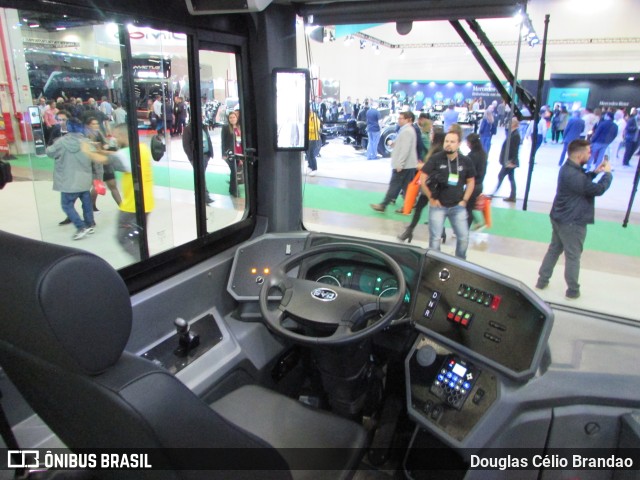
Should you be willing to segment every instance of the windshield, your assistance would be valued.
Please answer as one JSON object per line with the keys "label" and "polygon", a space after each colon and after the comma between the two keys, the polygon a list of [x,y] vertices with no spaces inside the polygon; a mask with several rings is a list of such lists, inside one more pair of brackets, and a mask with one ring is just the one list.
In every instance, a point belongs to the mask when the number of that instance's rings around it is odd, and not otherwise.
{"label": "windshield", "polygon": [[[524,119],[516,129],[522,141],[510,145],[518,151],[519,167],[514,169],[515,191],[513,195],[508,175],[496,193],[501,169],[501,152],[506,139],[511,105],[506,104],[448,22],[415,22],[408,36],[397,35],[394,24],[353,26],[348,28],[325,26],[325,42],[309,41],[302,26],[298,31],[299,52],[308,41],[318,88],[312,104],[322,121],[322,135],[310,163],[308,155],[302,155],[304,224],[307,230],[346,234],[363,238],[399,242],[413,218],[415,197],[404,206],[404,187],[385,204],[384,212],[376,210],[393,184],[392,152],[400,126],[397,115],[402,111],[413,111],[417,123],[420,113],[428,113],[434,132],[448,126],[447,112],[462,128],[461,154],[470,152],[465,139],[470,133],[479,133],[485,113],[491,109],[496,123],[484,146],[488,151],[487,168],[482,191],[487,195],[495,193],[490,205],[491,227],[478,206],[469,236],[468,260],[516,278],[534,290],[541,265],[552,238],[552,226],[549,215],[558,184],[559,162],[564,146],[563,131],[574,110],[583,119],[588,106],[602,116],[609,107],[616,118],[619,134],[604,152],[614,168],[612,186],[595,199],[595,224],[588,224],[579,271],[580,299],[567,298],[568,287],[564,277],[564,255],[560,256],[548,288],[535,290],[545,301],[638,320],[640,315],[630,302],[640,287],[640,200],[634,203],[626,229],[622,227],[632,191],[637,156],[631,156],[630,167],[625,166],[624,122],[634,119],[638,99],[627,91],[613,91],[614,81],[587,83],[587,92],[572,87],[584,78],[578,73],[574,82],[546,81],[542,101],[549,110],[543,122],[547,130],[534,158],[526,212],[523,208],[533,144],[529,119]],[[513,73],[516,69],[518,30],[511,18],[479,22]],[[532,48],[523,43],[518,66],[520,83],[535,97],[540,62],[540,45]],[[412,246],[429,247],[429,210],[425,207],[410,239]],[[440,249],[454,255],[457,240],[447,219]],[[369,144],[371,118],[364,112],[374,106],[378,111],[375,121],[379,126],[374,149]],[[530,16],[541,31],[543,14],[532,9]],[[571,49],[579,49],[584,32],[571,31],[576,40]],[[547,53],[549,62],[562,53],[554,51]],[[299,66],[308,66],[307,58],[299,58]],[[529,110],[518,103],[525,115]]]}

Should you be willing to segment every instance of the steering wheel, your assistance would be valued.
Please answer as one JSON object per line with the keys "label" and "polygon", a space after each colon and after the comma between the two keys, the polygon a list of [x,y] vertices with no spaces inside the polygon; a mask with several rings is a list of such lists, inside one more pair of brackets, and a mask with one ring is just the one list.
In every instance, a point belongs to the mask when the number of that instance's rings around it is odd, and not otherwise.
{"label": "steering wheel", "polygon": [[[287,259],[273,269],[271,274],[262,286],[259,296],[259,303],[262,316],[268,328],[280,335],[299,343],[313,345],[342,345],[363,339],[381,330],[391,322],[402,306],[405,297],[406,285],[401,268],[393,258],[379,250],[368,246],[351,243],[331,243],[310,248]],[[287,276],[287,272],[301,263],[304,259],[321,254],[346,251],[366,254],[383,262],[392,272],[398,283],[398,290],[393,296],[382,298],[378,296],[350,289]],[[335,327],[335,331],[327,337],[308,336],[284,328],[283,321],[288,318],[292,319],[298,323],[328,329]],[[283,294],[278,307],[271,309],[268,305],[269,294],[272,289],[278,290]],[[359,326],[366,316],[376,311],[380,312],[380,318],[363,328],[354,331],[352,327]]]}

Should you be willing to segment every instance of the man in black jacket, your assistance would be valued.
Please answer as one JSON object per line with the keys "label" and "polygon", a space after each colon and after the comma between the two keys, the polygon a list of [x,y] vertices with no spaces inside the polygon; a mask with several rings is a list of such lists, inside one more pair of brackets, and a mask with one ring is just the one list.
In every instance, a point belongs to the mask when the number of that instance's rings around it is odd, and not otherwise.
{"label": "man in black jacket", "polygon": [[511,134],[504,142],[501,150],[500,159],[502,166],[498,176],[498,183],[493,195],[495,196],[499,189],[505,177],[508,176],[511,184],[511,194],[503,201],[510,202],[516,202],[515,168],[519,167],[519,159],[518,157],[520,144],[519,123],[518,119],[514,117],[511,120]]}
{"label": "man in black jacket", "polygon": [[[552,239],[539,271],[539,277],[535,288],[542,289],[547,287],[558,259],[564,250],[565,258],[565,279],[568,288],[566,292],[567,298],[575,299],[580,296],[580,286],[578,282],[581,256],[586,235],[586,225],[594,223],[594,205],[596,196],[601,196],[609,188],[612,179],[610,162],[602,162],[595,171],[586,173],[583,168],[591,156],[591,147],[588,141],[580,139],[570,143],[568,148],[569,158],[561,168],[559,173],[557,190],[550,214],[552,227]],[[594,184],[593,179],[601,172],[605,173],[598,182]]]}

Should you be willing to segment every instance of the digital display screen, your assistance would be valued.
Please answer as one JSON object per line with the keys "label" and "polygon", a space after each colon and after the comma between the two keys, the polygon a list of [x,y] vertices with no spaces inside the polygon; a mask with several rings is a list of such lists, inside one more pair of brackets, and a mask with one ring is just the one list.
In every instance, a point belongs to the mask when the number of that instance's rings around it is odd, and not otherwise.
{"label": "digital display screen", "polygon": [[457,363],[453,366],[452,371],[452,372],[460,377],[462,377],[466,374],[467,370],[468,369],[464,367],[460,364]]}
{"label": "digital display screen", "polygon": [[29,106],[28,109],[30,122],[32,126],[40,126],[41,124],[41,120],[39,108],[36,106]]}
{"label": "digital display screen", "polygon": [[273,75],[274,81],[276,112],[276,133],[275,146],[276,150],[292,150],[302,151],[308,149],[309,115],[309,99],[310,79],[308,70],[300,69],[274,69]]}

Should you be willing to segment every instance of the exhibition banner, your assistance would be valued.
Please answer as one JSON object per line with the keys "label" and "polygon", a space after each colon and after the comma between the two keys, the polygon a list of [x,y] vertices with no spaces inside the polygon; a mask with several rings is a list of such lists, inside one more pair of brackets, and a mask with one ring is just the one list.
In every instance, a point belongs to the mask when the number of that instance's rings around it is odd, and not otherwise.
{"label": "exhibition banner", "polygon": [[[448,105],[452,103],[460,107],[465,103],[471,104],[473,99],[481,98],[488,107],[494,100],[501,102],[502,100],[497,90],[491,82],[468,81],[464,82],[417,80],[388,80],[388,93],[396,96],[400,102],[412,104],[415,111],[424,108],[428,108],[433,105]],[[510,85],[504,86],[510,92]]]}
{"label": "exhibition banner", "polygon": [[588,105],[588,101],[590,90],[589,88],[556,88],[552,87],[549,92],[548,103],[552,108],[558,103],[566,107],[570,111],[578,110],[584,108]]}

